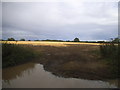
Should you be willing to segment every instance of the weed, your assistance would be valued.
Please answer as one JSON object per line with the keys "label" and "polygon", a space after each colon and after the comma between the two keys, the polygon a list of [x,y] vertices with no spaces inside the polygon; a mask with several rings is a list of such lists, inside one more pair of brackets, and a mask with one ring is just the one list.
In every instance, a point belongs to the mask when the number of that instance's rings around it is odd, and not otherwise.
{"label": "weed", "polygon": [[5,67],[12,66],[23,63],[29,61],[34,58],[35,58],[35,55],[33,50],[29,47],[25,47],[21,45],[14,44],[2,43],[2,60],[3,58],[2,65],[3,69]]}
{"label": "weed", "polygon": [[120,49],[119,45],[118,45],[113,42],[109,43],[104,43],[101,45],[100,46],[100,50],[101,54],[105,61],[106,59],[107,61],[110,66],[111,71],[113,72],[113,76],[117,78],[119,78],[119,76],[120,76],[118,72],[120,71],[118,68],[118,65],[120,61],[119,57],[120,57],[119,53]]}

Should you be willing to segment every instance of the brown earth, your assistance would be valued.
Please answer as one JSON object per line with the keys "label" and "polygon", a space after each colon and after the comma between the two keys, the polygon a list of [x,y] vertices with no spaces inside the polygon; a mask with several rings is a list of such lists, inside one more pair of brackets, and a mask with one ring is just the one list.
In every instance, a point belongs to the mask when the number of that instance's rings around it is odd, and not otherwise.
{"label": "brown earth", "polygon": [[112,74],[107,63],[101,58],[99,50],[99,46],[97,45],[88,45],[80,44],[82,45],[77,45],[73,44],[75,45],[68,45],[63,47],[45,46],[34,46],[33,49],[37,52],[35,53],[40,53],[40,58],[35,61],[36,62],[38,62],[44,65],[45,70],[49,71],[56,75],[61,77],[65,77],[69,78],[70,77],[77,78],[81,78],[95,80],[109,79],[112,78]]}

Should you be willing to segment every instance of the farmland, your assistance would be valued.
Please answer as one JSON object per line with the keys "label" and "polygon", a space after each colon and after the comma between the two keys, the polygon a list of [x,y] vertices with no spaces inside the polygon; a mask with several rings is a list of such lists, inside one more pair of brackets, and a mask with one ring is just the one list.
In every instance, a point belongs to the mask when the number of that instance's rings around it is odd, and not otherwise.
{"label": "farmland", "polygon": [[75,42],[56,42],[42,41],[0,41],[3,43],[7,43],[5,42],[12,44],[20,44],[33,45],[37,45],[50,46],[58,46],[56,47],[61,46],[75,45],[81,45],[79,44],[88,45],[100,45],[100,43],[89,43]]}
{"label": "farmland", "polygon": [[[103,79],[114,78],[110,68],[111,67],[106,60],[104,60],[100,54],[100,46],[99,48],[100,43],[89,43],[71,42],[56,42],[38,41],[3,41],[2,43],[12,44],[21,46],[29,49],[30,52],[35,52],[36,55],[34,56],[37,56],[37,59],[33,59],[32,61],[43,64],[45,69],[45,70],[49,71],[58,76],[67,77],[83,78],[92,79]],[[26,53],[19,55],[20,50],[19,52],[14,53],[14,54],[18,53],[17,55],[19,56],[24,56]],[[19,61],[18,60],[13,61],[15,62]],[[23,52],[25,50],[24,48]],[[28,56],[32,57],[29,55],[28,55]],[[19,59],[20,63],[21,61]],[[24,61],[22,62],[23,64],[24,62]],[[35,54],[30,54],[33,55]],[[21,57],[23,58],[25,57]],[[33,51],[30,51],[31,50]],[[12,58],[13,60],[13,57]]]}

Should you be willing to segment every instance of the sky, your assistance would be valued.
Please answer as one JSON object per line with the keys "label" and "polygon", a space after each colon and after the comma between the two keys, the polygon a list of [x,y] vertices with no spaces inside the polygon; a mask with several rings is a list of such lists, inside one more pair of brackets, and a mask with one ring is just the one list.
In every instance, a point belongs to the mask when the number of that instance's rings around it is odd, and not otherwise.
{"label": "sky", "polygon": [[27,40],[38,40],[36,39],[43,40],[47,39],[58,40],[72,40],[77,37],[81,40],[110,40],[110,38],[113,38],[118,37],[118,2],[83,2],[79,0],[72,1],[52,2],[43,2],[45,1],[39,2],[2,2],[2,38],[5,39],[12,37],[18,40],[22,38],[24,38]]}

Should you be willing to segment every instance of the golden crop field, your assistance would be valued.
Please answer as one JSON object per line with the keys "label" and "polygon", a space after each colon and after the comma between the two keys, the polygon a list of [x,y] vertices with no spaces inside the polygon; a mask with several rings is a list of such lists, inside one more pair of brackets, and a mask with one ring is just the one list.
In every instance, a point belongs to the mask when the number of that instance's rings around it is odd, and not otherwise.
{"label": "golden crop field", "polygon": [[74,45],[78,45],[82,44],[89,45],[100,45],[100,43],[89,43],[75,42],[58,42],[44,41],[2,41],[0,42],[4,43],[8,42],[6,43],[16,44],[20,44],[33,45],[38,45],[51,46],[61,46]]}

